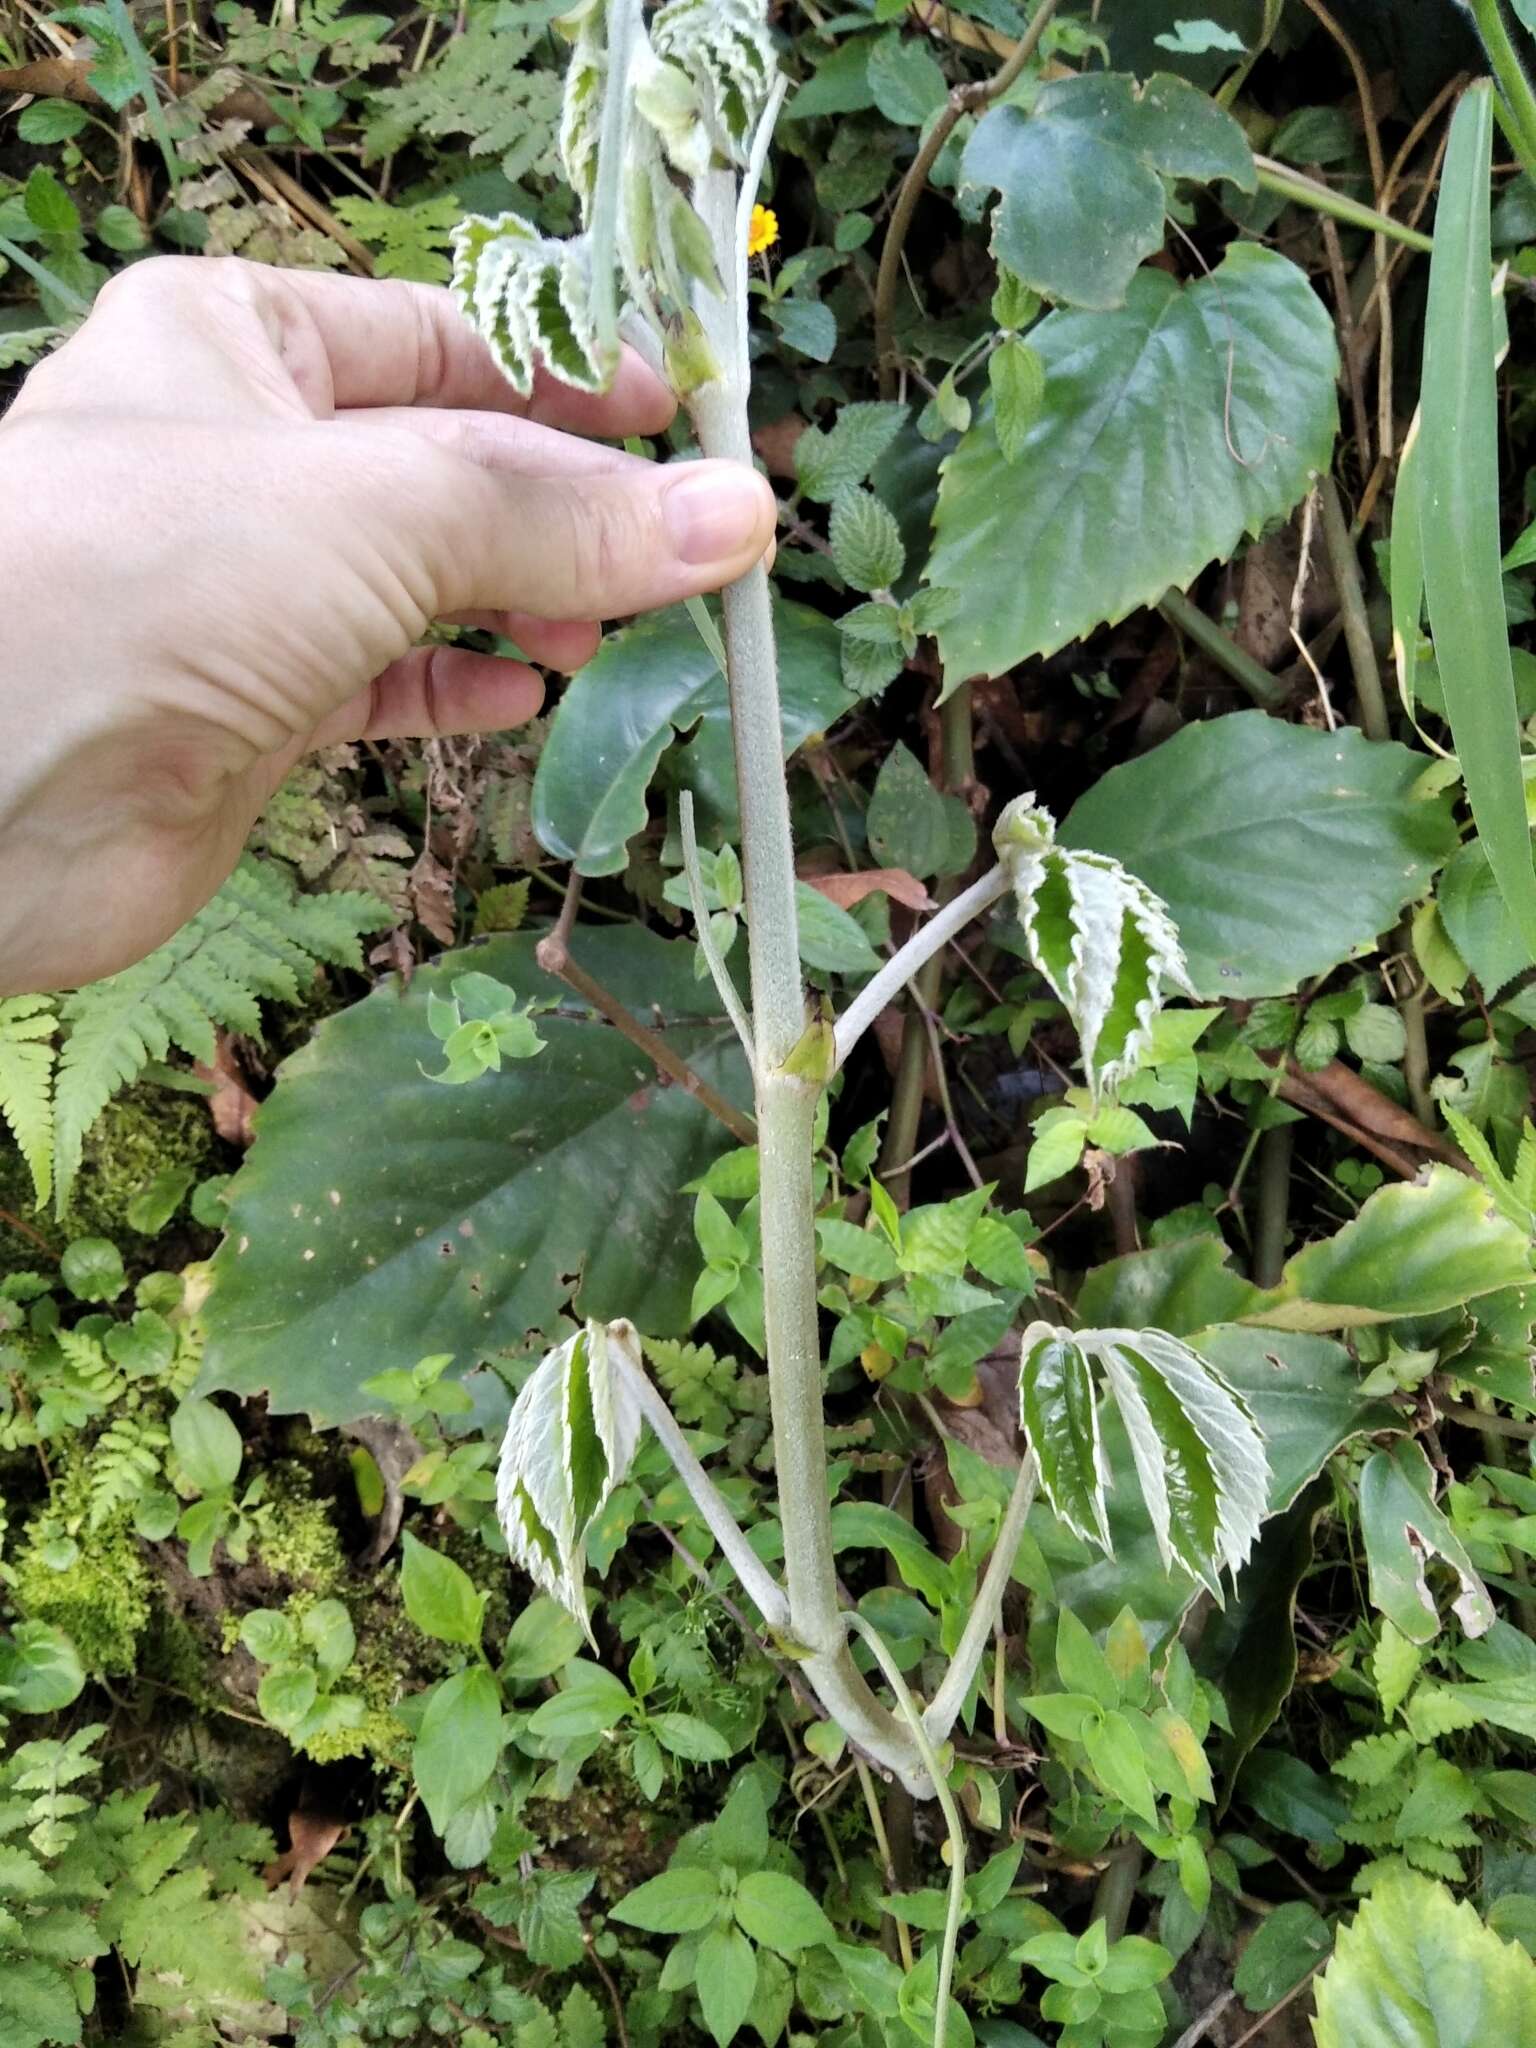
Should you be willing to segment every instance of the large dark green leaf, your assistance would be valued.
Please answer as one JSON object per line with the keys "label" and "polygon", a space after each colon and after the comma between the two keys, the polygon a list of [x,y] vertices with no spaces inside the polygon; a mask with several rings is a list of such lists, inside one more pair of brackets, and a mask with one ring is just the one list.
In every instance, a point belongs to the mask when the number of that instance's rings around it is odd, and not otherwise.
{"label": "large dark green leaf", "polygon": [[1231,1267],[1226,1246],[1217,1238],[1203,1234],[1114,1259],[1097,1268],[1086,1278],[1075,1305],[1077,1323],[1087,1327],[1155,1328],[1180,1337],[1241,1316],[1251,1305],[1257,1290]]}
{"label": "large dark green leaf", "polygon": [[1254,243],[1237,243],[1214,273],[1183,288],[1161,270],[1136,274],[1123,309],[1107,313],[1056,311],[1031,331],[1030,343],[1045,365],[1045,386],[1038,417],[1012,462],[1004,458],[986,405],[944,467],[927,579],[963,600],[938,636],[948,679],[998,674],[1032,655],[1047,653],[1193,579],[1210,562],[1230,557],[1243,537],[1291,510],[1329,459],[1337,423],[1335,342],[1331,320],[1300,269]]}
{"label": "large dark green leaf", "polygon": [[1246,139],[1236,121],[1210,99],[1176,77],[1155,77],[1139,90],[1126,75],[1098,73],[1061,80],[1044,88],[1029,115],[1015,105],[1001,105],[982,116],[964,153],[961,181],[998,190],[991,248],[998,259],[1034,289],[1055,300],[1100,311],[1120,306],[1139,263],[1162,246],[1167,195],[1160,173],[1209,181],[1220,177],[1256,190],[1256,172]]}
{"label": "large dark green leaf", "polygon": [[1396,743],[1371,743],[1351,728],[1333,734],[1284,724],[1255,710],[1192,726],[1150,753],[1111,770],[1072,810],[1060,831],[1063,841],[1115,855],[1164,899],[1178,927],[1194,988],[1208,997],[1252,997],[1287,993],[1374,940],[1423,889],[1456,840],[1448,800],[1414,795],[1424,760]]}
{"label": "large dark green leaf", "polygon": [[1278,1287],[1255,1299],[1242,1320],[1290,1330],[1334,1330],[1444,1311],[1507,1287],[1525,1287],[1532,1280],[1530,1242],[1525,1231],[1495,1210],[1483,1184],[1446,1166],[1436,1165],[1421,1183],[1390,1185],[1377,1190],[1349,1223],[1329,1238],[1313,1242],[1286,1262]]}
{"label": "large dark green leaf", "polygon": [[[679,733],[699,728],[678,761],[679,778],[699,799],[701,835],[711,825],[735,833],[735,803],[726,682],[686,609],[678,606],[608,636],[594,659],[571,680],[559,706],[535,776],[533,826],[546,850],[591,877],[623,870],[628,839],[646,824],[646,794],[663,752]],[[809,736],[830,726],[854,701],[842,685],[839,635],[829,620],[805,607],[781,600],[776,607],[783,736],[787,756]]]}
{"label": "large dark green leaf", "polygon": [[[689,1199],[677,1191],[733,1141],[685,1090],[663,1086],[635,1048],[534,967],[532,933],[453,955],[416,975],[406,993],[390,984],[328,1021],[281,1070],[276,1089],[257,1117],[258,1139],[231,1190],[228,1236],[215,1261],[203,1386],[270,1395],[272,1407],[335,1422],[367,1410],[358,1384],[376,1372],[446,1351],[464,1365],[549,1324],[566,1304],[603,1320],[625,1315],[650,1334],[681,1333],[698,1264]],[[673,1047],[734,1100],[747,1101],[744,1065],[711,987],[694,979],[690,951],[631,926],[579,931],[575,956],[631,1008],[662,1017]],[[471,967],[503,979],[521,995],[560,996],[562,1011],[538,1020],[546,1050],[464,1087],[437,1086],[422,1075],[439,1051],[425,1021],[428,998]]]}
{"label": "large dark green leaf", "polygon": [[[1361,1395],[1358,1370],[1342,1346],[1321,1337],[1227,1326],[1193,1335],[1193,1344],[1246,1400],[1263,1435],[1271,1473],[1270,1512],[1288,1508],[1337,1447],[1359,1433],[1394,1428],[1401,1420],[1390,1406]],[[1164,1633],[1174,1627],[1200,1588],[1193,1576],[1163,1568],[1119,1414],[1107,1408],[1103,1420],[1104,1455],[1109,1469],[1107,1508],[1114,1555],[1111,1559],[1077,1541],[1046,1506],[1037,1506],[1029,1521],[1052,1574],[1057,1601],[1096,1631],[1105,1630],[1127,1603],[1143,1624]]]}

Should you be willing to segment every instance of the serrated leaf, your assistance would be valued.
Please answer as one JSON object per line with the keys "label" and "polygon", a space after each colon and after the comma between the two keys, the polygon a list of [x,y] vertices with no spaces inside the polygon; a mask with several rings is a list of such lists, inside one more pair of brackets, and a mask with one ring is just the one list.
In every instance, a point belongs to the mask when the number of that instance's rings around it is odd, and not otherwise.
{"label": "serrated leaf", "polygon": [[631,1324],[621,1321],[605,1325],[594,1321],[545,1357],[515,1401],[502,1444],[497,1477],[497,1512],[513,1559],[590,1632],[584,1595],[585,1541],[589,1528],[630,1467],[639,1438],[641,1414],[626,1374],[643,1373],[638,1340]]}
{"label": "serrated leaf", "polygon": [[617,340],[599,332],[593,304],[592,248],[584,235],[564,242],[542,236],[520,214],[505,213],[495,217],[468,215],[453,228],[451,288],[461,312],[489,347],[504,375],[523,398],[531,394],[536,367],[546,365],[561,381],[585,392],[605,391],[618,364]]}
{"label": "serrated leaf", "polygon": [[1077,1030],[1088,1088],[1097,1099],[1135,1071],[1149,1044],[1164,979],[1190,992],[1177,933],[1164,905],[1147,886],[1110,856],[1069,850],[1055,844],[1055,819],[1028,794],[1007,805],[993,832],[994,845],[1012,884],[1018,913],[1037,967],[1065,1006]]}
{"label": "serrated leaf", "polygon": [[0,1114],[9,1125],[32,1178],[38,1206],[47,1203],[52,1189],[54,1146],[52,1083],[56,1054],[52,1041],[58,1023],[53,999],[45,996],[21,996],[0,999]]}
{"label": "serrated leaf", "polygon": [[895,402],[865,401],[842,406],[830,430],[807,427],[796,439],[793,454],[796,476],[804,496],[829,504],[842,490],[864,482],[908,419],[907,407]]}
{"label": "serrated leaf", "polygon": [[1536,1963],[1517,1945],[1505,1942],[1482,1925],[1471,1903],[1457,1902],[1443,1886],[1404,1870],[1385,1872],[1353,1922],[1340,1933],[1332,1959],[1316,1983],[1316,2048],[1459,2048],[1478,2048],[1496,2042],[1503,2048],[1536,2048]]}
{"label": "serrated leaf", "polygon": [[899,578],[905,565],[905,549],[896,519],[880,499],[863,487],[851,486],[839,492],[833,502],[829,523],[829,540],[833,561],[840,575],[854,588],[869,592],[888,590]]}
{"label": "serrated leaf", "polygon": [[1033,1322],[1021,1339],[1021,1421],[1041,1467],[1041,1486],[1061,1519],[1084,1539],[1110,1550],[1094,1371],[1097,1366],[1126,1428],[1134,1467],[1165,1569],[1176,1563],[1219,1594],[1220,1573],[1244,1562],[1268,1508],[1270,1473],[1260,1434],[1248,1405],[1220,1373],[1183,1342],[1161,1331],[1108,1329],[1067,1332]]}
{"label": "serrated leaf", "polygon": [[1002,454],[989,401],[944,465],[927,580],[964,600],[939,637],[945,671],[951,679],[997,675],[1035,654],[1047,654],[1180,586],[1297,504],[1330,457],[1337,423],[1335,338],[1330,317],[1299,268],[1253,242],[1238,242],[1213,273],[1182,288],[1158,270],[1134,277],[1124,309],[1108,313],[1055,312],[1031,330],[1030,343],[1046,369],[1041,412],[1013,463]]}

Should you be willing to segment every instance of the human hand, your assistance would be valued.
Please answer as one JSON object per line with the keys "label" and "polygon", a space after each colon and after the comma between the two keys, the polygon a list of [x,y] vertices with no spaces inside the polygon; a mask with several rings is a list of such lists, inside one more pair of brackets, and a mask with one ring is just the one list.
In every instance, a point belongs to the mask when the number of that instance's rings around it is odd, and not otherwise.
{"label": "human hand", "polygon": [[631,355],[605,398],[542,382],[524,405],[440,289],[267,269],[235,259],[158,258],[135,266],[105,289],[81,331],[30,375],[0,430],[0,558],[8,565],[0,703],[0,994],[57,988],[104,976],[152,950],[199,908],[230,873],[260,808],[304,751],[343,740],[457,733],[512,726],[538,710],[544,689],[530,666],[449,647],[414,646],[433,619],[492,627],[549,667],[574,669],[595,651],[599,620],[673,602],[738,578],[770,545],[775,517],[771,490],[745,466],[715,462],[658,467],[577,437],[658,433],[675,410],[670,393]]}

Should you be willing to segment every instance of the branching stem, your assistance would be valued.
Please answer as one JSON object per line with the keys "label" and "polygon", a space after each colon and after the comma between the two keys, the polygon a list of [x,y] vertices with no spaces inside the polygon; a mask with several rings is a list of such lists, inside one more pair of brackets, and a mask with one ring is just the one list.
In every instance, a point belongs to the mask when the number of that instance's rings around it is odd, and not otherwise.
{"label": "branching stem", "polygon": [[834,1035],[834,1070],[841,1067],[865,1031],[927,961],[981,913],[1007,893],[1010,883],[1006,872],[1000,863],[928,919],[869,981],[837,1022]]}
{"label": "branching stem", "polygon": [[967,1700],[988,1643],[991,1639],[1038,1484],[1038,1465],[1033,1451],[1026,1451],[964,1631],[943,1681],[923,1716],[925,1733],[935,1742],[947,1739]]}

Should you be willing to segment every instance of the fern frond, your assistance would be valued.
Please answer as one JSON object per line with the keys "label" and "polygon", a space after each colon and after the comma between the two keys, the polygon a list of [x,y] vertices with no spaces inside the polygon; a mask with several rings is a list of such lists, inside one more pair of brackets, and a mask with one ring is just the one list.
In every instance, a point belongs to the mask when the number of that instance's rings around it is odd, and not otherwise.
{"label": "fern frond", "polygon": [[471,157],[498,156],[503,175],[512,182],[531,173],[543,174],[556,168],[555,143],[563,90],[559,70],[537,65],[519,67],[535,53],[536,37],[525,29],[497,27],[493,8],[472,13],[467,29],[450,40],[441,59],[421,72],[371,94],[364,129],[364,162],[372,162],[394,153],[415,137],[468,136]]}
{"label": "fern frond", "polygon": [[158,1423],[126,1415],[112,1422],[93,1446],[88,1469],[89,1527],[98,1528],[120,1509],[137,1502],[159,1474],[170,1436]]}
{"label": "fern frond", "polygon": [[387,923],[387,914],[374,898],[339,892],[300,896],[281,869],[247,858],[213,899],[169,941],[143,961],[68,998],[61,1013],[67,1034],[54,1086],[56,1211],[63,1216],[80,1164],[85,1136],[113,1096],[174,1047],[211,1064],[217,1026],[260,1035],[258,996],[295,1003],[320,962],[361,967],[360,936]]}
{"label": "fern frond", "polygon": [[1384,1782],[1416,1749],[1414,1737],[1405,1730],[1369,1735],[1358,1740],[1333,1764],[1334,1774],[1348,1782],[1364,1786],[1376,1786]]}
{"label": "fern frond", "polygon": [[45,1205],[51,1195],[54,1155],[52,1081],[56,1052],[52,1041],[58,1023],[54,1000],[46,996],[20,996],[0,1000],[0,1114],[9,1125],[30,1172],[39,1207]]}
{"label": "fern frond", "polygon": [[1466,1873],[1461,1857],[1455,1853],[1424,1840],[1413,1840],[1403,1845],[1403,1856],[1411,1866],[1450,1883],[1464,1882]]}
{"label": "fern frond", "polygon": [[1427,1687],[1416,1693],[1404,1711],[1411,1733],[1416,1741],[1427,1744],[1453,1732],[1461,1731],[1478,1725],[1481,1718],[1477,1710],[1448,1688]]}

